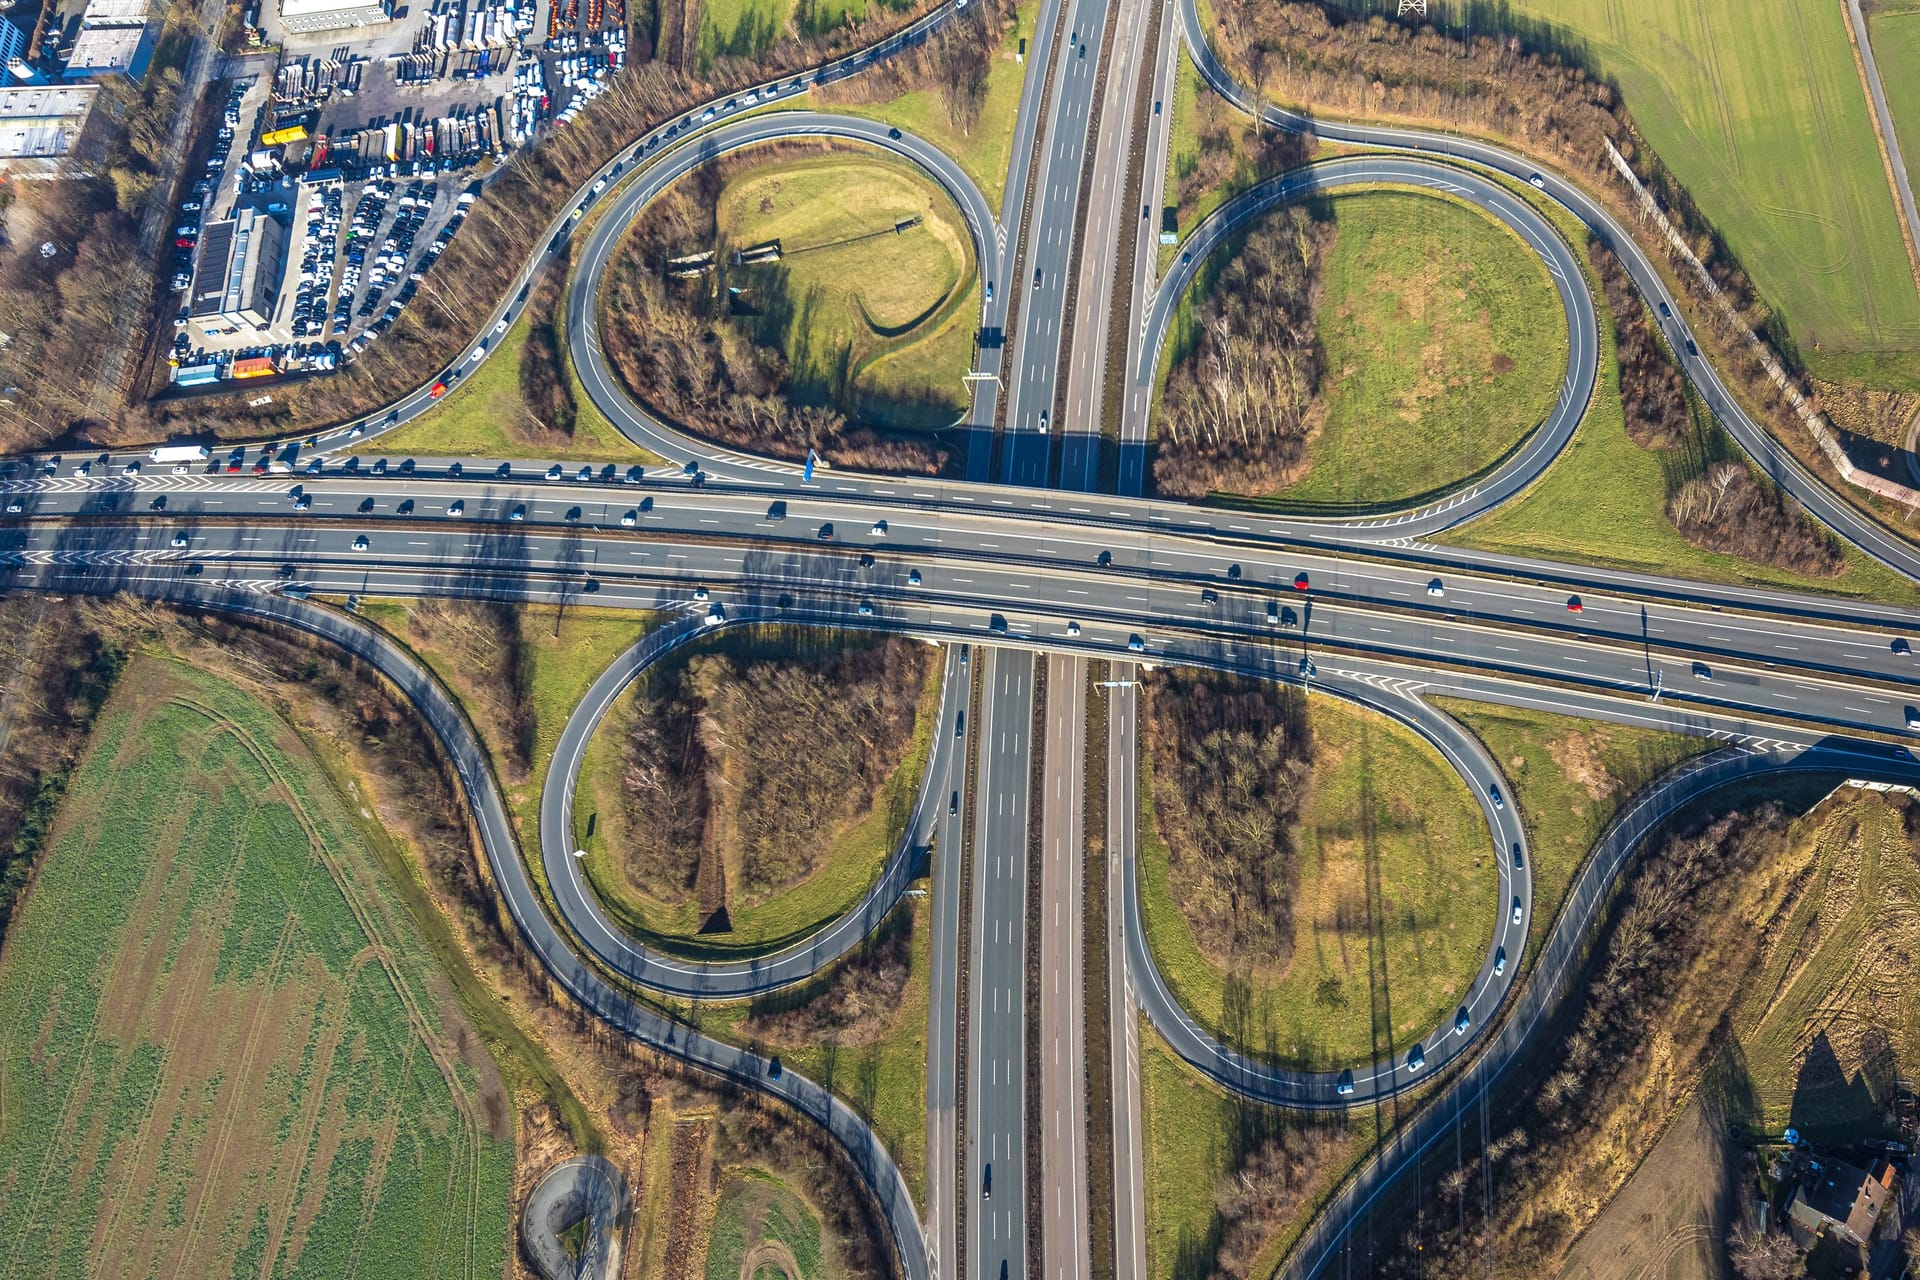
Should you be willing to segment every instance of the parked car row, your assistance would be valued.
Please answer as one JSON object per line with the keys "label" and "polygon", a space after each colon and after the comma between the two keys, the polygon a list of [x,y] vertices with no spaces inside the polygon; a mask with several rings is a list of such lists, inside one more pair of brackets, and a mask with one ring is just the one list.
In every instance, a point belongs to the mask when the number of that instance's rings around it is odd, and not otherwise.
{"label": "parked car row", "polygon": [[343,207],[343,196],[339,187],[330,184],[325,188],[311,192],[306,209],[304,251],[297,280],[291,323],[293,333],[299,337],[318,337],[326,332],[328,311],[336,266],[335,259]]}

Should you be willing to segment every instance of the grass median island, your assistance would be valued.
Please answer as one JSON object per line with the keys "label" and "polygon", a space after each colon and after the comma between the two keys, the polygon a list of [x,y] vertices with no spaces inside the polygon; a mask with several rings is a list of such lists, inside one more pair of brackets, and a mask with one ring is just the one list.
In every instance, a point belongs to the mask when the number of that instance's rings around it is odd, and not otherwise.
{"label": "grass median island", "polygon": [[1526,958],[1529,962],[1557,918],[1573,881],[1603,829],[1621,807],[1666,770],[1714,747],[1708,739],[1537,711],[1436,697],[1432,703],[1458,720],[1477,737],[1507,777],[1527,833],[1534,897]]}
{"label": "grass median island", "polygon": [[925,770],[942,681],[936,651],[906,639],[768,631],[730,634],[672,655],[621,695],[587,749],[575,806],[575,835],[588,879],[611,916],[640,939],[683,954],[710,958],[759,953],[799,940],[847,912],[872,885],[902,836]]}
{"label": "grass median island", "polygon": [[[1156,799],[1168,796],[1161,745],[1143,755],[1139,893],[1149,946],[1174,997],[1200,1025],[1248,1053],[1285,1064],[1320,1070],[1360,1063],[1419,1041],[1451,1014],[1480,965],[1497,911],[1492,847],[1482,816],[1462,781],[1426,742],[1378,714],[1329,697],[1314,697],[1300,712],[1311,735],[1311,760],[1290,848],[1276,854],[1294,880],[1283,904],[1264,904],[1262,913],[1286,921],[1266,955],[1252,949],[1253,934],[1228,937],[1204,914],[1219,888],[1185,870],[1193,854],[1169,847],[1183,832],[1155,814]],[[1249,831],[1272,818],[1254,807],[1229,804],[1206,807],[1207,820]],[[1226,757],[1253,759],[1243,746],[1223,739]],[[1165,696],[1158,686],[1148,696],[1149,737],[1153,736],[1154,699]],[[1267,696],[1298,698],[1268,686]]]}
{"label": "grass median island", "polygon": [[361,600],[359,614],[403,643],[455,693],[492,756],[503,791],[536,880],[542,879],[537,848],[538,802],[559,733],[592,683],[611,662],[661,621],[659,615],[643,610],[467,601]]}
{"label": "grass median island", "polygon": [[1367,1152],[1374,1113],[1368,1109],[1329,1119],[1315,1119],[1234,1099],[1180,1060],[1143,1016],[1139,1035],[1143,1162],[1145,1252],[1148,1277],[1175,1280],[1221,1273],[1251,1277],[1271,1276],[1323,1198],[1349,1166]]}
{"label": "grass median island", "polygon": [[[378,438],[373,447],[386,454],[494,458],[536,456],[567,460],[616,460],[658,464],[662,459],[626,439],[588,398],[565,354],[564,326],[557,300],[551,304],[554,314],[536,340],[531,306],[495,341],[488,357],[479,366],[465,366],[466,376],[422,417]],[[556,429],[556,420],[571,415],[566,429]],[[530,394],[529,382],[539,390]]]}
{"label": "grass median island", "polygon": [[645,209],[614,254],[602,300],[602,330],[611,362],[632,393],[663,417],[731,446],[798,459],[812,448],[833,459],[897,470],[936,470],[944,455],[930,434],[950,425],[966,407],[963,375],[971,365],[978,312],[978,271],[965,219],[943,189],[921,170],[876,148],[823,141],[760,146],[723,157],[680,181]]}
{"label": "grass median island", "polygon": [[514,1159],[513,1109],[493,1062],[460,1015],[427,946],[381,870],[349,807],[293,732],[261,702],[185,664],[136,656],[79,764],[29,898],[14,921],[0,966],[0,1070],[7,1121],[0,1133],[0,1255],[68,1275],[123,1268],[191,1274],[412,1275],[498,1273],[506,1263]]}
{"label": "grass median island", "polygon": [[[1385,187],[1362,190],[1265,216],[1214,254],[1223,261],[1197,278],[1170,333],[1164,419],[1157,428],[1156,481],[1165,492],[1194,496],[1210,492],[1285,507],[1323,509],[1407,502],[1442,491],[1496,465],[1548,416],[1561,388],[1569,343],[1552,283],[1540,261],[1510,230],[1467,204],[1431,193]],[[1240,320],[1236,297],[1273,288],[1283,289],[1288,305],[1252,307],[1263,320]]]}
{"label": "grass median island", "polygon": [[807,982],[748,1003],[696,1006],[690,1014],[704,1033],[780,1057],[784,1064],[836,1093],[859,1112],[886,1146],[918,1202],[924,1204],[926,1169],[926,1079],[930,989],[931,908],[926,898],[906,899],[853,953]]}

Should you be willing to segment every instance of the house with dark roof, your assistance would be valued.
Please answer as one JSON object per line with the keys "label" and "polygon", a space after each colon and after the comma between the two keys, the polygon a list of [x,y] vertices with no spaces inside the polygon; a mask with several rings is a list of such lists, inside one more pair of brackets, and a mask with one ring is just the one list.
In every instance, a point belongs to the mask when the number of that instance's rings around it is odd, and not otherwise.
{"label": "house with dark roof", "polygon": [[1811,1169],[1796,1189],[1788,1210],[1789,1220],[1803,1239],[1816,1238],[1825,1233],[1856,1244],[1870,1240],[1883,1208],[1892,1200],[1897,1178],[1891,1164],[1884,1159],[1876,1161],[1870,1171],[1839,1161],[1826,1161]]}

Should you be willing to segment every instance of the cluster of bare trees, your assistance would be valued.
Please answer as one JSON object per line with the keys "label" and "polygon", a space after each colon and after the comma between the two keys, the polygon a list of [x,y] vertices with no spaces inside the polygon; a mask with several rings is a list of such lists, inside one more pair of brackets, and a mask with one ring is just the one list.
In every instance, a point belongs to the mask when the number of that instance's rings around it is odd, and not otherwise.
{"label": "cluster of bare trees", "polygon": [[[760,160],[749,156],[706,165],[659,199],[636,224],[609,267],[601,302],[602,328],[609,357],[626,387],[660,415],[700,434],[737,447],[799,460],[811,449],[832,461],[890,471],[934,473],[946,464],[947,452],[926,438],[885,435],[850,420],[851,387],[796,389],[788,357],[776,345],[809,303],[787,292],[784,267],[734,267],[715,221],[715,202],[729,175]],[[706,270],[678,279],[667,274],[674,260],[707,253],[714,259]],[[750,309],[735,305],[742,296],[754,300]],[[736,279],[745,291],[736,296],[729,282]]]}
{"label": "cluster of bare trees", "polygon": [[1814,522],[1795,499],[1759,476],[1744,460],[1722,460],[1681,485],[1668,498],[1667,515],[1672,524],[1690,544],[1706,550],[1726,553],[1809,576],[1832,577],[1846,567],[1843,546],[1834,534]]}
{"label": "cluster of bare trees", "polygon": [[980,0],[933,36],[862,75],[817,88],[821,102],[862,104],[888,102],[911,90],[931,88],[937,92],[953,126],[963,135],[970,135],[978,122],[992,61],[1012,21],[1015,6],[1007,0]]}
{"label": "cluster of bare trees", "polygon": [[1656,340],[1650,318],[1616,254],[1596,240],[1589,243],[1588,256],[1602,283],[1605,299],[1613,319],[1626,431],[1641,448],[1664,449],[1679,446],[1689,438],[1692,426],[1682,376]]}
{"label": "cluster of bare trees", "polygon": [[648,895],[669,903],[684,902],[695,887],[706,830],[708,761],[704,737],[699,731],[701,708],[685,687],[678,670],[663,671],[640,691],[624,749],[622,774],[627,840],[624,860],[629,878]]}
{"label": "cluster of bare trees", "polygon": [[693,889],[704,843],[718,839],[739,850],[740,880],[733,887],[735,902],[758,901],[814,872],[845,825],[865,812],[906,753],[931,657],[925,647],[897,638],[799,659],[744,661],[724,652],[702,654],[652,679],[635,714],[624,763],[631,871],[642,888],[671,902]]}
{"label": "cluster of bare trees", "polygon": [[558,263],[541,274],[526,309],[529,330],[519,369],[521,393],[532,418],[520,418],[508,424],[508,434],[532,446],[563,445],[571,441],[577,420],[577,406],[561,341],[560,314],[565,276]]}
{"label": "cluster of bare trees", "polygon": [[[1450,1148],[1439,1171],[1428,1165],[1422,1176],[1443,1193],[1414,1213],[1406,1202],[1381,1208],[1393,1220],[1378,1236],[1393,1242],[1375,1266],[1386,1277],[1472,1274],[1485,1267],[1491,1235],[1504,1269],[1514,1274],[1552,1274],[1577,1235],[1663,1131],[1666,1120],[1725,1051],[1725,1020],[1746,978],[1763,961],[1765,941],[1753,930],[1724,928],[1724,915],[1747,873],[1779,857],[1789,838],[1788,817],[1777,804],[1732,812],[1664,839],[1631,874],[1590,961],[1584,998],[1559,1037],[1495,1098],[1485,1156],[1474,1139],[1454,1167]],[[1482,1177],[1488,1178],[1497,1218],[1485,1221]],[[1711,990],[1703,989],[1697,965],[1712,951]]]}
{"label": "cluster of bare trees", "polygon": [[1211,193],[1240,188],[1305,161],[1315,145],[1311,137],[1268,127],[1231,108],[1203,82],[1196,93],[1196,155],[1182,158],[1174,173],[1174,194],[1180,220],[1184,225],[1193,215],[1200,200]]}
{"label": "cluster of bare trees", "polygon": [[1323,409],[1317,393],[1324,363],[1315,335],[1321,264],[1335,234],[1330,223],[1316,221],[1304,207],[1290,206],[1267,214],[1247,235],[1242,250],[1223,269],[1202,306],[1199,335],[1190,352],[1174,366],[1168,379],[1154,462],[1155,483],[1163,494],[1197,498],[1216,490],[1249,493],[1273,492],[1295,479]]}
{"label": "cluster of bare trees", "polygon": [[1218,47],[1249,81],[1271,97],[1349,114],[1445,121],[1450,127],[1507,137],[1527,151],[1550,156],[1589,176],[1604,179],[1605,152],[1600,139],[1623,136],[1616,94],[1608,85],[1556,57],[1524,52],[1520,38],[1476,35],[1466,42],[1428,27],[1410,28],[1378,17],[1357,20],[1315,4],[1285,0],[1277,4],[1220,6],[1216,11]]}
{"label": "cluster of bare trees", "polygon": [[1203,952],[1237,969],[1248,963],[1283,966],[1291,955],[1293,896],[1297,878],[1297,826],[1311,778],[1312,742],[1302,698],[1284,686],[1184,670],[1154,672],[1147,682],[1147,738],[1152,764],[1152,792],[1157,826],[1169,849],[1173,894]]}
{"label": "cluster of bare trees", "polygon": [[742,666],[718,655],[690,663],[689,677],[705,709],[711,753],[729,752],[735,761],[727,773],[739,783],[728,791],[729,824],[741,849],[741,899],[760,899],[812,873],[829,850],[834,837],[869,807],[908,749],[932,651],[897,636],[876,644],[849,647],[815,661],[757,661]]}
{"label": "cluster of bare trees", "polygon": [[1234,1174],[1214,1189],[1218,1241],[1208,1273],[1209,1280],[1247,1280],[1274,1230],[1296,1219],[1321,1174],[1346,1162],[1355,1140],[1349,1127],[1308,1122],[1287,1125],[1256,1143],[1244,1154]]}
{"label": "cluster of bare trees", "polygon": [[[1685,261],[1654,231],[1640,237],[1652,254],[1667,256],[1683,289],[1696,302],[1697,334],[1720,358],[1718,363],[1783,440],[1821,473],[1832,475],[1780,388],[1774,384],[1740,326],[1762,335],[1784,368],[1797,369],[1792,342],[1718,233],[1637,132],[1620,94],[1581,65],[1581,50],[1566,46],[1551,23],[1500,10],[1489,14],[1497,33],[1458,38],[1427,26],[1409,27],[1375,14],[1362,18],[1301,0],[1216,7],[1215,44],[1227,62],[1270,97],[1318,112],[1423,123],[1489,136],[1563,169],[1596,193],[1628,227],[1644,225],[1638,200],[1610,164],[1605,144],[1613,142],[1679,229],[1734,312],[1730,318]],[[1811,395],[1804,378],[1796,377],[1801,394]]]}
{"label": "cluster of bare trees", "polygon": [[848,1048],[871,1043],[887,1031],[898,1012],[910,971],[914,919],[910,907],[897,910],[886,925],[822,978],[755,1001],[746,1025],[751,1035],[777,1045],[804,1045],[827,1041]]}

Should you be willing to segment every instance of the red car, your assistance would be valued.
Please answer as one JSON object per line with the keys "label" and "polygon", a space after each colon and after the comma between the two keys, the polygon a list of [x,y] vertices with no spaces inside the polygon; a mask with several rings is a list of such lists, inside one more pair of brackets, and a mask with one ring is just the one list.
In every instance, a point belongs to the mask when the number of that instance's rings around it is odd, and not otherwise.
{"label": "red car", "polygon": [[1293,584],[1296,590],[1304,592],[1309,590],[1309,575],[1305,572],[1301,572],[1296,575]]}
{"label": "red car", "polygon": [[447,390],[447,384],[443,381],[438,381],[431,388],[429,394],[431,399],[437,399],[443,396]]}
{"label": "red car", "polygon": [[1567,611],[1574,613],[1579,613],[1583,611],[1583,604],[1579,596],[1570,596],[1567,602]]}

